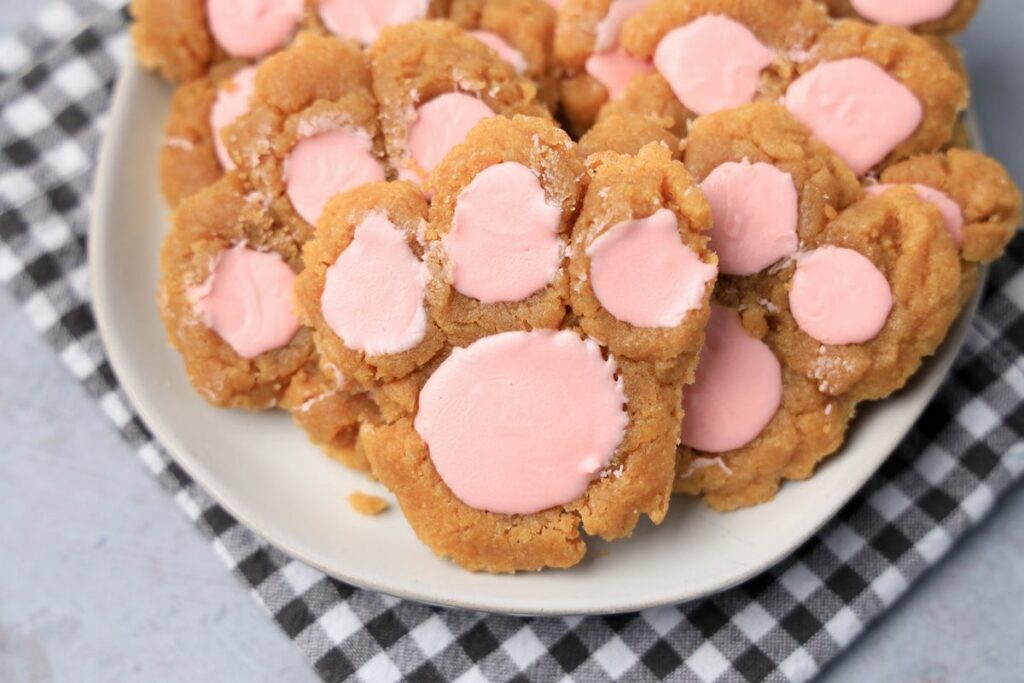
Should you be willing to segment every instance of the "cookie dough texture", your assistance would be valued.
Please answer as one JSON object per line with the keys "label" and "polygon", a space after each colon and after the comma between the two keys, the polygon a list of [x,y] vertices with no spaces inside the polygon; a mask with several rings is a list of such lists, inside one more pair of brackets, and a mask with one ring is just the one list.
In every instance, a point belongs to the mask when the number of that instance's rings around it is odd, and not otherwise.
{"label": "cookie dough texture", "polygon": [[213,184],[225,174],[216,154],[210,116],[221,84],[228,79],[242,66],[242,62],[230,61],[211,69],[210,74],[179,86],[172,97],[163,146],[160,153],[159,166],[162,192],[169,205],[174,208],[184,199]]}
{"label": "cookie dough texture", "polygon": [[257,71],[251,111],[225,130],[223,134],[229,154],[285,229],[303,243],[312,236],[313,227],[298,215],[286,194],[284,163],[289,155],[302,138],[339,127],[361,131],[374,141],[374,150],[381,163],[385,164],[383,142],[378,123],[378,111],[372,90],[370,69],[365,55],[354,42],[307,32],[298,35],[292,46],[266,59]]}
{"label": "cookie dough texture", "polygon": [[[800,58],[827,27],[826,16],[812,0],[694,0],[687,2],[676,0],[656,0],[650,6],[626,22],[621,39],[623,48],[637,58],[652,59],[659,43],[666,34],[705,15],[712,14],[725,16],[745,26],[766,46],[778,52],[778,58],[762,74],[759,98],[778,99],[795,75],[794,59]],[[665,78],[655,72],[635,78],[621,98],[610,103],[601,110],[599,117],[628,113],[670,118],[673,122],[672,131],[680,137],[685,137],[687,121],[696,117],[677,98]]]}
{"label": "cookie dough texture", "polygon": [[[446,355],[439,352],[428,364],[398,380],[378,383],[375,395],[382,406],[383,424],[364,426],[362,438],[375,475],[395,494],[418,536],[437,553],[472,571],[509,572],[571,566],[579,562],[587,549],[581,531],[610,540],[630,535],[642,514],[659,523],[667,511],[675,470],[675,449],[680,428],[683,383],[692,377],[708,313],[708,300],[672,330],[639,330],[609,319],[591,294],[561,300],[561,315],[550,319],[553,325],[593,337],[614,357],[627,399],[628,422],[624,439],[610,463],[579,500],[532,515],[502,515],[471,508],[454,496],[436,472],[426,445],[413,428],[419,389]],[[680,163],[672,160],[670,152],[655,142],[635,157],[605,153],[591,159],[591,182],[573,231],[568,270],[577,274],[587,267],[585,258],[577,265],[582,246],[619,220],[645,217],[660,208],[670,208],[679,217],[681,238],[708,262],[715,262],[701,233],[710,226],[710,209]],[[535,119],[495,120],[478,125],[463,148],[457,148],[449,159],[452,171],[444,176],[458,188],[486,166],[514,158],[543,171],[544,190],[573,206],[579,199],[568,185],[582,167],[570,142],[554,133],[551,124]],[[496,332],[519,315],[480,306],[480,327],[469,337]],[[436,244],[449,210],[442,206],[432,211],[426,244]],[[446,309],[432,304],[429,309],[443,331],[447,325]],[[518,137],[537,135],[536,144]]]}
{"label": "cookie dough texture", "polygon": [[584,160],[599,152],[614,152],[620,154],[637,155],[643,147],[652,142],[659,143],[669,151],[673,159],[679,160],[681,153],[680,139],[671,132],[672,120],[640,115],[610,115],[598,122],[580,138],[577,148],[579,157]]}
{"label": "cookie dough texture", "polygon": [[329,457],[353,469],[368,473],[370,468],[359,439],[362,423],[379,420],[379,411],[371,396],[359,386],[346,380],[334,366],[322,367],[319,358],[315,353],[292,378],[280,402],[281,408],[290,412],[295,422],[307,435],[310,441],[321,448]]}
{"label": "cookie dough texture", "polygon": [[953,149],[943,154],[917,156],[890,167],[881,174],[880,181],[887,184],[920,184],[940,190],[956,202],[962,209],[964,220],[962,254],[965,261],[987,263],[1000,257],[1016,232],[1021,220],[1021,193],[1004,167],[997,161],[977,152],[960,149]]}
{"label": "cookie dough texture", "polygon": [[427,261],[434,275],[429,285],[427,298],[432,316],[451,344],[463,347],[482,337],[508,331],[558,328],[565,316],[568,297],[568,275],[565,268],[559,268],[551,284],[522,301],[486,304],[458,292],[450,282],[452,268],[441,242],[454,228],[456,204],[462,191],[485,169],[503,163],[517,163],[527,167],[539,178],[547,203],[559,207],[562,213],[559,235],[567,243],[583,201],[587,177],[585,168],[576,155],[574,146],[568,135],[547,119],[518,116],[513,119],[494,118],[481,121],[468,135],[465,142],[452,150],[436,171],[436,190],[430,209],[430,222],[425,235],[427,245],[432,245]]}
{"label": "cookie dough texture", "polygon": [[357,491],[352,493],[348,497],[348,501],[351,508],[360,515],[367,516],[376,516],[381,514],[389,509],[390,503],[386,500],[377,496]]}
{"label": "cookie dough texture", "polygon": [[495,52],[448,21],[421,21],[385,29],[369,52],[374,91],[380,110],[380,121],[388,157],[394,169],[407,169],[425,180],[425,187],[429,190],[431,182],[426,171],[418,168],[410,158],[406,145],[412,112],[419,106],[443,94],[458,92],[478,98],[498,115],[510,117],[519,114],[550,118],[549,110],[538,100],[538,87],[534,82],[516,74],[512,66],[500,59]]}
{"label": "cookie dough texture", "polygon": [[[952,11],[944,17],[912,27],[917,32],[925,34],[940,34],[957,33],[965,29],[974,17],[980,5],[980,0],[958,0]],[[830,15],[840,18],[858,18],[865,21],[869,21],[857,13],[851,0],[823,0]]]}
{"label": "cookie dough texture", "polygon": [[172,217],[172,228],[165,240],[160,257],[162,275],[158,295],[159,311],[168,332],[169,342],[182,354],[191,383],[201,395],[216,406],[261,410],[278,405],[294,374],[302,368],[313,353],[313,339],[309,329],[301,329],[287,346],[248,359],[240,356],[193,313],[189,290],[207,281],[218,254],[244,241],[251,248],[277,252],[296,273],[302,268],[300,245],[258,204],[247,200],[249,190],[237,174],[229,174],[215,184],[182,202]]}

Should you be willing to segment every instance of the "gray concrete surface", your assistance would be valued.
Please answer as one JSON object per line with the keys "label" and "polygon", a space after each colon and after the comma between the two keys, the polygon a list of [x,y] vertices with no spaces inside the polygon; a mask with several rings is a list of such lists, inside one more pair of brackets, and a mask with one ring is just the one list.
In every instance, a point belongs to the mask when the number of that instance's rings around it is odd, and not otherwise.
{"label": "gray concrete surface", "polygon": [[[5,293],[0,295],[0,445],[0,682],[55,681],[91,682],[315,681],[299,653],[227,571],[204,540],[111,429],[95,405],[61,367]],[[1019,681],[1024,649],[1024,490],[1018,490],[1001,505],[992,517],[821,677],[824,682],[900,681],[938,683]],[[1018,131],[1024,115],[1024,46],[1018,40],[1024,21],[1024,4],[1016,0],[988,0],[977,23],[964,38],[975,86],[975,101],[990,148],[1024,181],[1024,138]],[[0,35],[12,30],[41,7],[37,4],[0,0]]]}

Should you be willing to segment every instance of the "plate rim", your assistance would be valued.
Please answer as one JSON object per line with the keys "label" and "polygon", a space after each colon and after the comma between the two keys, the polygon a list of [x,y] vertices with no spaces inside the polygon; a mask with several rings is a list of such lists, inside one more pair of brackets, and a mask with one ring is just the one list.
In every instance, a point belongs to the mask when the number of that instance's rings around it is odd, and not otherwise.
{"label": "plate rim", "polygon": [[[151,408],[124,368],[125,360],[110,308],[110,284],[105,276],[108,250],[100,247],[112,239],[107,220],[114,195],[110,190],[116,170],[115,158],[122,133],[117,124],[129,114],[132,103],[131,93],[142,78],[155,78],[132,61],[122,67],[112,97],[94,176],[88,232],[87,265],[90,285],[91,305],[104,351],[121,388],[155,440],[195,483],[242,525],[275,548],[329,576],[359,588],[425,604],[461,610],[486,612],[514,616],[584,616],[636,612],[655,607],[683,604],[721,593],[768,571],[783,561],[826,526],[878,471],[909,431],[890,439],[892,447],[882,448],[872,467],[866,467],[857,481],[833,501],[826,513],[761,563],[697,593],[687,592],[683,584],[677,592],[658,599],[631,601],[627,598],[610,604],[597,599],[594,605],[566,610],[538,604],[519,610],[510,602],[489,604],[433,594],[428,590],[396,587],[368,576],[347,574],[335,567],[330,567],[258,524],[246,511],[247,505],[219,483]],[[924,362],[934,366],[918,372],[917,376],[934,373],[941,375],[929,397],[916,411],[910,428],[916,423],[945,381],[966,340],[984,288],[985,274],[984,269],[977,291],[951,327],[941,350]],[[951,343],[955,348],[945,349]]]}

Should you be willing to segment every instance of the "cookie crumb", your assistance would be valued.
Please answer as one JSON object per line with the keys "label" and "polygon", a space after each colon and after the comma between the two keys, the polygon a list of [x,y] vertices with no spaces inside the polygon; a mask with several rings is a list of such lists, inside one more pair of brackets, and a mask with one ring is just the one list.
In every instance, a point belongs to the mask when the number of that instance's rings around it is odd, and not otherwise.
{"label": "cookie crumb", "polygon": [[365,516],[376,516],[386,511],[390,506],[389,502],[380,497],[357,491],[352,493],[348,497],[348,501],[351,508],[359,514]]}

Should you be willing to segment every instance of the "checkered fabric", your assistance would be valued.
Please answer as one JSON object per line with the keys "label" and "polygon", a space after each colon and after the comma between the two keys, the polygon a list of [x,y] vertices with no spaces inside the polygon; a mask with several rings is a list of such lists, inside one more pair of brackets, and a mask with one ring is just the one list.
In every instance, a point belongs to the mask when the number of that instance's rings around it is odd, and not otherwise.
{"label": "checkered fabric", "polygon": [[104,353],[90,308],[85,256],[91,180],[106,109],[119,66],[128,56],[127,13],[85,0],[64,0],[45,9],[37,24],[18,36],[0,41],[0,277],[62,359],[234,571],[325,680],[585,680],[803,681],[812,677],[988,513],[997,499],[1024,473],[1024,271],[1024,239],[1018,237],[1006,258],[993,267],[981,312],[952,375],[916,427],[873,480],[824,531],[778,567],[743,586],[702,602],[612,617],[524,619],[445,610],[402,601],[345,585],[283,555],[237,522],[190,480],[154,441],[123,395]]}

